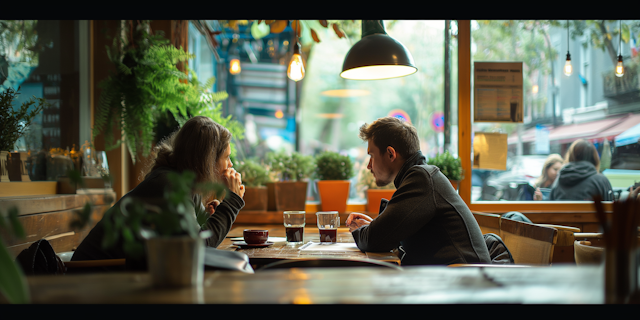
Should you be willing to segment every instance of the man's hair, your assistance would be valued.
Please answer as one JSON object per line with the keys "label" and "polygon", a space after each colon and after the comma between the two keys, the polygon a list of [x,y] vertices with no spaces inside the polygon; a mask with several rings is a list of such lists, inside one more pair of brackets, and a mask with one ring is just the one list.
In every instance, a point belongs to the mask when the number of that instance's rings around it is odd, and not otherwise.
{"label": "man's hair", "polygon": [[597,150],[593,144],[587,140],[582,139],[578,139],[571,144],[565,156],[565,163],[572,162],[582,161],[586,161],[592,163],[599,172],[600,162],[599,156]]}
{"label": "man's hair", "polygon": [[362,140],[367,141],[371,140],[376,147],[380,150],[380,154],[386,152],[387,146],[391,146],[406,160],[420,150],[420,144],[417,131],[411,124],[395,117],[384,117],[376,120],[370,124],[365,124],[361,126],[359,136]]}
{"label": "man's hair", "polygon": [[196,175],[196,182],[216,181],[219,174],[217,166],[218,160],[228,148],[232,136],[229,130],[207,117],[201,116],[197,116],[188,120],[180,129],[175,131],[160,142],[153,150],[150,164],[147,168],[145,178],[150,172],[159,167],[168,167],[180,172],[187,170],[193,171]]}

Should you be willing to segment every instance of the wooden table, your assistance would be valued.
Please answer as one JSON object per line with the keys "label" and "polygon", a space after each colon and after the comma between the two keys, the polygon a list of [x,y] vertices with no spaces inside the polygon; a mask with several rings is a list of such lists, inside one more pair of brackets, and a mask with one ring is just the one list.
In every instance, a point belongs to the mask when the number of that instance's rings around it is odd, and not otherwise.
{"label": "wooden table", "polygon": [[[319,253],[308,254],[300,253],[300,247],[304,244],[297,244],[275,243],[269,247],[261,248],[248,248],[244,249],[232,244],[233,242],[230,238],[243,237],[243,229],[250,229],[269,230],[269,237],[286,237],[284,225],[281,224],[277,225],[265,225],[243,226],[232,228],[225,239],[217,248],[222,250],[239,251],[247,254],[254,269],[272,262],[285,259],[331,258],[350,259],[370,259],[400,264],[400,260],[395,252],[363,252]],[[303,243],[314,242],[319,242],[319,233],[318,228],[314,225],[307,225],[304,230]],[[347,228],[338,228],[337,242],[347,242],[354,243],[353,237]]]}
{"label": "wooden table", "polygon": [[157,289],[151,284],[149,275],[145,273],[125,273],[49,276],[27,276],[33,303],[42,304],[272,304],[500,304],[604,304],[604,269],[598,266],[562,266],[519,268],[454,268],[442,266],[424,266],[420,267],[406,267],[402,270],[363,267],[351,268],[280,269],[259,271],[254,274],[230,271],[206,271],[203,285],[177,289]]}

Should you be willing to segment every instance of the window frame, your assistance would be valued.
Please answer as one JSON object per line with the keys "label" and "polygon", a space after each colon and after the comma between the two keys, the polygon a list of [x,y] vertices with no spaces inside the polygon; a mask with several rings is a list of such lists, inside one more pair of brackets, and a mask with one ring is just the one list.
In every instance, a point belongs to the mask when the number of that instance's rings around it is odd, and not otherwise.
{"label": "window frame", "polygon": [[[458,123],[458,152],[463,170],[468,173],[472,172],[471,152],[472,148],[471,97],[471,37],[470,20],[457,20],[458,26]],[[504,213],[512,211],[518,211],[523,213],[534,212],[556,212],[589,213],[595,212],[594,202],[578,201],[507,201],[482,201],[482,203],[471,203],[471,174],[467,174],[460,183],[459,194],[468,207],[473,211],[496,213]],[[608,212],[612,211],[612,201],[603,202],[604,209]]]}

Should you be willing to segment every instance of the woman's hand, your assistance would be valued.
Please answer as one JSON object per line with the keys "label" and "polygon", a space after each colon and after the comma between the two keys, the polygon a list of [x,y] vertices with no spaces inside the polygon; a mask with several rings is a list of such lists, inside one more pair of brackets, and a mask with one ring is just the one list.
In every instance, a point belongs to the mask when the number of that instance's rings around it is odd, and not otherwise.
{"label": "woman's hand", "polygon": [[535,190],[533,198],[535,200],[543,200],[543,196],[539,188],[536,188],[536,192]]}
{"label": "woman's hand", "polygon": [[245,188],[242,182],[241,178],[241,174],[232,168],[227,168],[223,173],[223,178],[224,182],[228,189],[237,194],[242,198],[243,198],[245,192]]}
{"label": "woman's hand", "polygon": [[215,210],[220,203],[220,201],[215,199],[206,204],[206,212],[210,215],[212,215],[215,211]]}

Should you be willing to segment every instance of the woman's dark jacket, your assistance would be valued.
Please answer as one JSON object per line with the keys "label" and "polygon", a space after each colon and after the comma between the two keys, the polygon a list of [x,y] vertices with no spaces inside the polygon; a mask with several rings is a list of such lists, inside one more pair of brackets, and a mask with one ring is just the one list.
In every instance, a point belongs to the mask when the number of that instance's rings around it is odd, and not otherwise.
{"label": "woman's dark jacket", "polygon": [[[74,252],[71,260],[76,261],[125,258],[127,263],[126,269],[146,269],[146,256],[138,257],[128,257],[125,253],[122,237],[114,247],[105,249],[102,245],[104,234],[104,220],[109,215],[105,214],[102,220],[94,227]],[[230,192],[216,209],[214,214],[208,218],[203,228],[212,231],[213,235],[205,241],[207,246],[216,247],[223,241],[230,229],[238,213],[244,206],[244,200],[237,194]],[[108,210],[115,210],[125,198],[133,198],[149,202],[163,198],[165,188],[168,184],[167,173],[172,171],[168,168],[157,168],[151,172],[147,178],[117,202]],[[195,210],[201,212],[205,210],[200,194],[195,194],[192,199]],[[124,269],[123,267],[101,268],[105,271]],[[192,218],[196,219],[195,213]]]}

